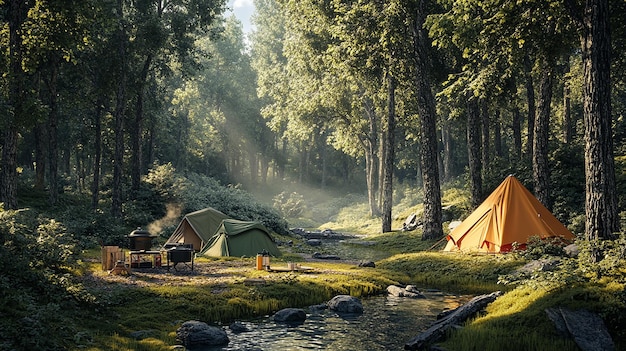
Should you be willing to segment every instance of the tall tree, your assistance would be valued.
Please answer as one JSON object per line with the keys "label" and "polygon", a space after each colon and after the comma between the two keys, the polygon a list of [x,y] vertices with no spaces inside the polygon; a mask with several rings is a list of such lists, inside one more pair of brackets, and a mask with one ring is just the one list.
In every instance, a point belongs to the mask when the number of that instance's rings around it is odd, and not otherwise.
{"label": "tall tree", "polygon": [[114,119],[114,134],[115,134],[113,162],[113,177],[111,207],[111,215],[117,218],[121,218],[123,214],[122,209],[123,200],[122,195],[123,160],[124,150],[124,123],[127,107],[126,101],[127,91],[127,66],[128,62],[127,53],[127,49],[129,38],[127,31],[127,24],[124,15],[125,7],[124,0],[117,0],[117,7],[115,12],[118,29],[114,34],[115,39],[114,42],[118,44],[115,49],[118,66],[116,70],[117,87],[115,97],[115,105],[113,113]]}
{"label": "tall tree", "polygon": [[11,0],[5,3],[9,33],[8,44],[8,53],[7,71],[4,95],[3,99],[7,102],[7,109],[2,113],[7,116],[3,120],[3,138],[1,171],[0,200],[7,209],[16,209],[18,205],[17,200],[17,146],[20,120],[26,117],[27,109],[24,105],[26,96],[25,81],[25,73],[22,67],[23,53],[23,40],[21,28],[27,17],[27,11],[33,4],[32,2],[17,0]]}
{"label": "tall tree", "polygon": [[415,60],[415,85],[417,97],[417,107],[421,125],[420,131],[421,141],[421,164],[424,194],[423,239],[437,239],[443,236],[441,202],[440,183],[438,164],[438,142],[436,132],[436,122],[437,118],[434,97],[431,89],[431,78],[428,74],[431,70],[430,51],[426,48],[430,47],[427,32],[423,29],[427,11],[425,1],[417,1],[413,3],[412,14],[412,29]]}
{"label": "tall tree", "polygon": [[478,98],[471,93],[468,93],[467,104],[467,139],[470,187],[470,192],[471,196],[470,201],[473,209],[474,208],[478,207],[482,201],[482,173],[480,133],[480,116]]}
{"label": "tall tree", "polygon": [[542,63],[540,85],[540,92],[537,117],[535,121],[532,154],[533,175],[535,195],[542,204],[549,209],[551,209],[551,205],[549,185],[548,146],[549,134],[550,104],[551,106],[554,75],[554,63],[549,59],[544,59]]}
{"label": "tall tree", "polygon": [[586,0],[582,4],[572,0],[566,0],[570,14],[578,27],[583,61],[584,91],[583,89],[584,121],[586,198],[585,202],[586,214],[585,236],[590,240],[605,239],[613,237],[613,233],[619,230],[619,224],[613,152],[611,105],[611,77],[610,73],[611,57],[611,44],[608,0]]}
{"label": "tall tree", "polygon": [[382,207],[382,232],[387,232],[391,231],[393,196],[393,189],[395,142],[395,126],[396,122],[395,109],[395,93],[396,85],[395,78],[392,73],[387,72],[388,90],[388,94],[387,121],[385,131],[385,138],[387,146],[383,155],[384,163],[383,188],[382,193],[383,204]]}

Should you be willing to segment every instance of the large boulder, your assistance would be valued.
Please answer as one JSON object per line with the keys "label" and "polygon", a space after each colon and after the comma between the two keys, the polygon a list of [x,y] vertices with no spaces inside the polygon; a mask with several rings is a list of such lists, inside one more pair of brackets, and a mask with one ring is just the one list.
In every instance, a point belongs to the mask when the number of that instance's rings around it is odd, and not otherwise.
{"label": "large boulder", "polygon": [[240,322],[234,322],[229,325],[229,329],[234,333],[238,334],[239,333],[249,332],[250,331],[247,326]]}
{"label": "large boulder", "polygon": [[276,312],[273,317],[273,321],[280,323],[296,324],[300,324],[304,322],[307,317],[306,313],[303,309],[295,308],[286,308]]}
{"label": "large boulder", "polygon": [[561,336],[573,338],[576,343],[582,351],[610,351],[615,350],[615,345],[601,317],[597,314],[584,309],[576,310],[571,310],[564,308],[550,308],[545,311],[552,322]]}
{"label": "large boulder", "polygon": [[309,239],[305,242],[309,245],[312,246],[320,246],[322,245],[322,241],[319,239]]}
{"label": "large boulder", "polygon": [[564,251],[567,257],[576,257],[578,256],[580,251],[577,244],[573,243],[564,247]]}
{"label": "large boulder", "polygon": [[177,338],[182,344],[184,346],[189,349],[206,347],[211,346],[218,346],[227,345],[230,341],[226,333],[222,328],[211,326],[203,322],[193,320],[185,322],[177,329],[176,334]]}
{"label": "large boulder", "polygon": [[426,298],[418,289],[411,285],[409,285],[406,287],[402,287],[395,285],[391,285],[387,287],[388,294],[396,297],[419,298]]}
{"label": "large boulder", "polygon": [[375,262],[371,261],[362,261],[358,263],[358,267],[369,267],[374,268],[376,267]]}
{"label": "large boulder", "polygon": [[337,295],[330,300],[327,304],[330,310],[340,313],[363,313],[363,307],[361,302],[358,298],[347,295]]}

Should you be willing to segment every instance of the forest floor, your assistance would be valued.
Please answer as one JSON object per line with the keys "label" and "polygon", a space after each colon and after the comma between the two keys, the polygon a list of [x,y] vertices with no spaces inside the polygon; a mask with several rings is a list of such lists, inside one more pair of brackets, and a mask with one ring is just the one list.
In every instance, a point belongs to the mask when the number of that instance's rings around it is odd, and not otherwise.
{"label": "forest floor", "polygon": [[[268,275],[266,270],[256,270],[255,260],[250,258],[210,260],[200,258],[195,261],[192,270],[190,264],[179,263],[176,268],[163,266],[159,268],[131,268],[131,274],[112,274],[107,271],[99,270],[83,276],[85,284],[92,287],[106,289],[114,285],[124,285],[128,287],[137,287],[148,288],[156,286],[180,286],[213,285],[217,286],[236,283],[241,283],[250,278],[263,278],[271,281],[273,275],[279,276],[288,272],[278,271]],[[308,254],[296,254],[301,257],[303,262],[310,270],[300,273],[307,274],[338,273],[343,269],[356,265],[360,261],[354,260],[340,259],[336,260],[318,259],[313,258]],[[272,267],[287,269],[287,262],[278,261]]]}

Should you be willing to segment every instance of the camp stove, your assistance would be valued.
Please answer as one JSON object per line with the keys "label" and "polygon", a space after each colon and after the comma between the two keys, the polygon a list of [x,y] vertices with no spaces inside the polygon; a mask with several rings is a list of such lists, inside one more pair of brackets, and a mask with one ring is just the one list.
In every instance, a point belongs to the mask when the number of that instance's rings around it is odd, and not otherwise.
{"label": "camp stove", "polygon": [[180,244],[167,250],[167,266],[169,271],[170,263],[174,270],[178,271],[177,266],[178,264],[182,263],[185,267],[190,268],[193,272],[194,266],[194,259],[195,253],[192,244]]}

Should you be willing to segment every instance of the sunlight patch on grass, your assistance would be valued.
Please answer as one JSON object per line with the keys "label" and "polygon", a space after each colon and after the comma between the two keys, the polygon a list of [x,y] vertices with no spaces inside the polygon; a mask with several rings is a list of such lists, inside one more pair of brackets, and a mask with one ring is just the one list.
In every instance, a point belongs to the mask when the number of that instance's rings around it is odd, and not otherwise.
{"label": "sunlight patch on grass", "polygon": [[443,343],[444,347],[455,350],[466,351],[479,349],[484,350],[502,350],[502,342],[506,340],[515,341],[507,343],[506,350],[536,350],[559,351],[578,350],[577,346],[572,340],[559,337],[552,322],[548,319],[545,309],[553,304],[554,290],[521,287],[506,293],[488,306],[485,314],[469,320],[464,327],[449,334],[449,338]]}
{"label": "sunlight patch on grass", "polygon": [[502,286],[497,284],[500,275],[508,274],[524,263],[510,255],[476,255],[436,252],[420,252],[396,255],[378,262],[377,267],[394,271],[403,272],[410,275],[412,284],[418,284],[422,286],[463,293],[486,293],[498,290],[508,290],[510,287]]}

